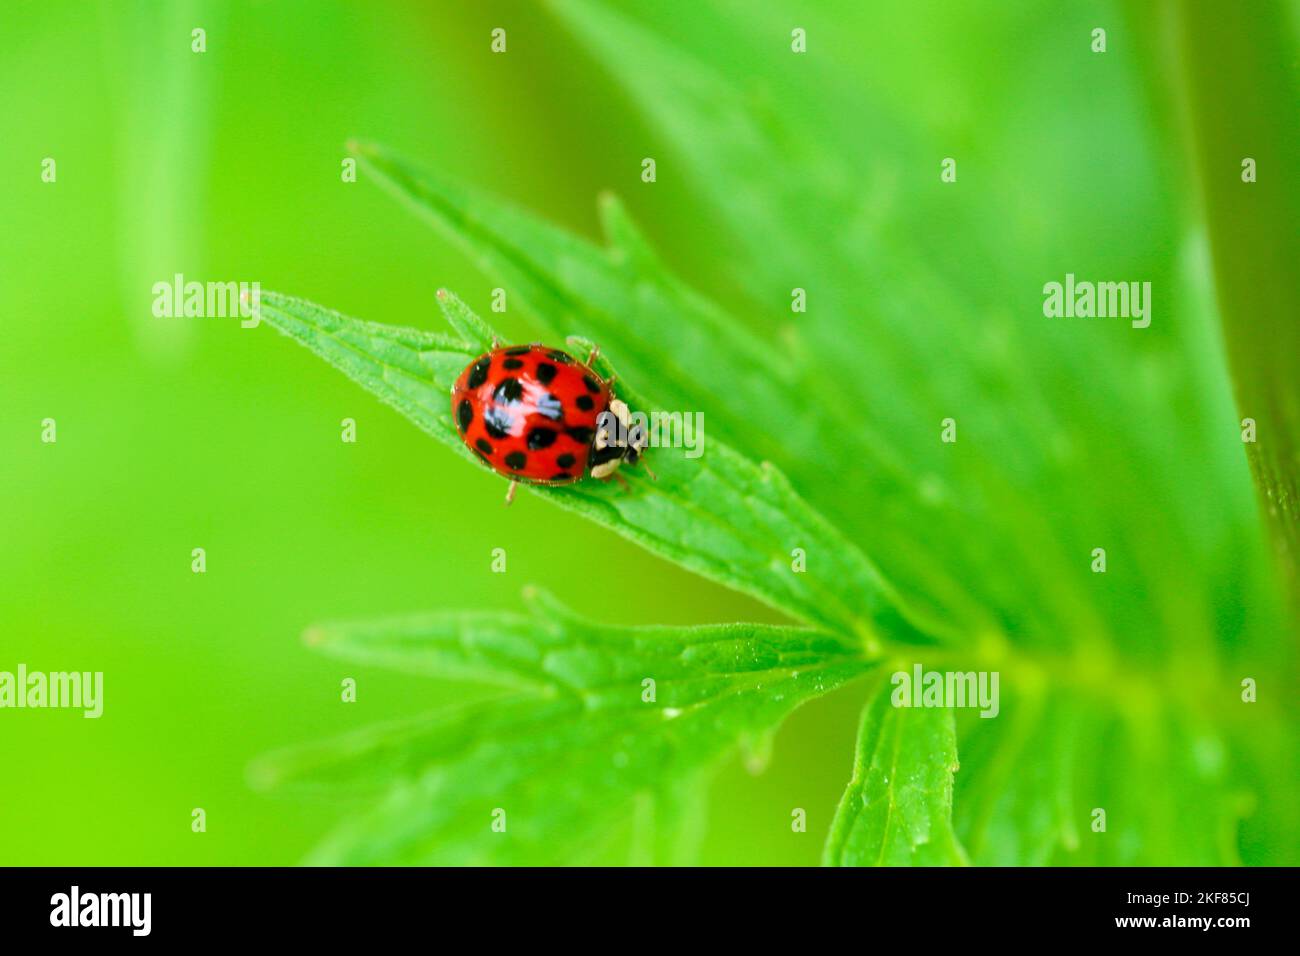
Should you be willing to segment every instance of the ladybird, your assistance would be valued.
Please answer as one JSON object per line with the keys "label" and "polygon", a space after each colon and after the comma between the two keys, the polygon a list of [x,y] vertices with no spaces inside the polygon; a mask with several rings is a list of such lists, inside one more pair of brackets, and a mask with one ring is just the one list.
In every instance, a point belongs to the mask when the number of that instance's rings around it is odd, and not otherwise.
{"label": "ladybird", "polygon": [[451,413],[461,438],[483,463],[511,480],[505,503],[512,501],[517,482],[553,485],[577,482],[587,474],[604,481],[616,476],[621,463],[637,464],[647,444],[643,430],[632,425],[629,409],[612,391],[613,379],[604,380],[590,367],[598,352],[594,348],[584,364],[561,349],[535,344],[520,346],[495,346],[469,363],[451,389]]}

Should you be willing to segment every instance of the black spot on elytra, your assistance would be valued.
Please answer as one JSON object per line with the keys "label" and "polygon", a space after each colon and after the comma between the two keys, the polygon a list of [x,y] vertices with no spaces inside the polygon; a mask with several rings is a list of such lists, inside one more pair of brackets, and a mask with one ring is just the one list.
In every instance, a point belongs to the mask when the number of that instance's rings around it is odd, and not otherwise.
{"label": "black spot on elytra", "polygon": [[576,400],[576,404],[579,409],[583,411],[591,411],[594,407],[594,400],[588,395],[580,395]]}
{"label": "black spot on elytra", "polygon": [[536,378],[544,385],[549,385],[557,373],[556,366],[547,362],[539,362],[536,369]]}
{"label": "black spot on elytra", "polygon": [[552,394],[548,393],[538,399],[536,407],[537,412],[545,417],[554,421],[558,421],[562,418],[563,412],[562,402]]}
{"label": "black spot on elytra", "polygon": [[518,451],[513,451],[505,456],[504,462],[509,469],[517,471],[523,469],[526,464],[526,455]]}
{"label": "black spot on elytra", "polygon": [[589,444],[593,437],[593,430],[585,426],[575,426],[567,429],[567,433],[572,439],[580,444],[585,445]]}
{"label": "black spot on elytra", "polygon": [[508,409],[497,406],[491,406],[485,410],[483,417],[486,429],[489,435],[496,439],[502,439],[508,435],[513,425],[513,416]]}
{"label": "black spot on elytra", "polygon": [[494,452],[493,446],[484,438],[480,438],[476,440],[476,447],[484,454],[489,456],[493,454]]}
{"label": "black spot on elytra", "polygon": [[586,374],[583,378],[584,383],[586,387],[591,393],[596,394],[600,392],[601,388],[600,384],[592,377]]}
{"label": "black spot on elytra", "polygon": [[547,357],[553,361],[563,364],[571,364],[573,360],[568,354],[558,350],[555,350],[547,353]]}
{"label": "black spot on elytra", "polygon": [[509,377],[499,383],[494,393],[495,401],[502,404],[507,404],[519,401],[523,394],[522,386],[518,379]]}
{"label": "black spot on elytra", "polygon": [[490,356],[485,356],[475,363],[468,378],[467,385],[468,389],[476,389],[482,385],[486,381],[491,362]]}
{"label": "black spot on elytra", "polygon": [[568,469],[572,467],[575,463],[575,458],[572,454],[566,453],[557,457],[556,464],[559,468]]}
{"label": "black spot on elytra", "polygon": [[553,429],[541,427],[531,429],[527,437],[527,447],[531,450],[538,450],[546,448],[553,444],[558,434]]}
{"label": "black spot on elytra", "polygon": [[473,420],[473,408],[471,402],[467,399],[462,399],[458,405],[456,415],[459,428],[462,433],[465,432]]}
{"label": "black spot on elytra", "polygon": [[519,356],[528,354],[531,350],[531,346],[521,346],[519,347],[515,347],[505,351],[504,355],[511,356]]}
{"label": "black spot on elytra", "polygon": [[493,467],[490,461],[480,450],[479,452],[476,448],[475,453],[482,462],[489,467]]}
{"label": "black spot on elytra", "polygon": [[508,358],[503,361],[503,368],[507,370],[517,370],[523,367],[524,364],[522,360],[517,358]]}

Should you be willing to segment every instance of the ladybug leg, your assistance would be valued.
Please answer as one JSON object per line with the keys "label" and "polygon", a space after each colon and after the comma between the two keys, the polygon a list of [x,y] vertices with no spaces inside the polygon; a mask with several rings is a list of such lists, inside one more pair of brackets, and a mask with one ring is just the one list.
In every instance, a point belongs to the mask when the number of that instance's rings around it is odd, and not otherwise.
{"label": "ladybug leg", "polygon": [[640,464],[647,474],[653,481],[657,481],[657,475],[642,461]]}
{"label": "ladybug leg", "polygon": [[491,349],[494,351],[498,349],[501,345],[501,341],[498,337],[494,335],[491,342]]}
{"label": "ladybug leg", "polygon": [[504,503],[507,507],[511,504],[514,498],[518,482],[514,480],[511,480],[505,499]]}
{"label": "ladybug leg", "polygon": [[630,485],[624,476],[618,472],[613,472],[611,477],[615,478],[621,486],[622,490],[626,491],[630,490]]}
{"label": "ladybug leg", "polygon": [[590,368],[599,354],[599,346],[593,346],[589,354],[585,364]]}

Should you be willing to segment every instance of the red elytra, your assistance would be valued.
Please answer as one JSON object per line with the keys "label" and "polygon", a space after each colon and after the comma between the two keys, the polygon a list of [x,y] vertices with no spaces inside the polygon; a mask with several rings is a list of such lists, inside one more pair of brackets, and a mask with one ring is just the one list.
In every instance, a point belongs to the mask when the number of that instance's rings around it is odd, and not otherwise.
{"label": "red elytra", "polygon": [[[601,414],[609,410],[613,397],[609,383],[563,350],[536,345],[498,347],[474,359],[457,378],[451,393],[452,416],[464,442],[485,464],[512,480],[558,485],[580,480],[595,463],[592,455],[604,461],[629,458],[628,448],[594,447]],[[600,477],[607,477],[614,469],[607,466]]]}

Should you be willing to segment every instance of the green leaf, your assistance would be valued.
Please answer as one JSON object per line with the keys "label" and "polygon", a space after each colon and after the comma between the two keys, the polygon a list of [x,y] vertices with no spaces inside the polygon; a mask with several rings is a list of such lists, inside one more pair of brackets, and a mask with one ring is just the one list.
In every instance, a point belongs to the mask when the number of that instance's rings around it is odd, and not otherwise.
{"label": "green leaf", "polygon": [[[655,396],[667,408],[679,411],[708,409],[711,433],[738,446],[743,442],[755,455],[790,465],[820,449],[824,454],[835,445],[815,442],[823,426],[777,353],[732,316],[675,280],[641,235],[614,194],[603,194],[600,203],[601,218],[612,244],[604,249],[472,188],[412,164],[394,152],[376,144],[353,144],[352,149],[370,175],[465,250],[545,325],[561,336],[581,335],[610,347],[616,343],[621,364],[636,380],[653,381]],[[755,422],[805,421],[805,431],[775,436]],[[728,395],[726,404],[715,401],[720,392]]]}
{"label": "green leaf", "polygon": [[[1245,17],[1211,4],[1195,3],[1149,12],[1163,34],[1176,36],[1181,49],[1174,61],[1185,70],[1185,101],[1177,106],[1194,114],[1192,146],[1203,174],[1198,177],[1213,252],[1215,280],[1240,417],[1253,420],[1257,438],[1244,445],[1276,545],[1274,552],[1291,597],[1293,614],[1300,620],[1300,387],[1300,323],[1295,321],[1295,304],[1300,296],[1300,273],[1294,268],[1296,224],[1300,217],[1300,192],[1291,175],[1269,175],[1267,169],[1294,169],[1300,158],[1300,128],[1293,122],[1278,123],[1277,116],[1295,116],[1300,109],[1295,73],[1299,42],[1293,28],[1295,7],[1262,0]],[[1186,67],[1213,55],[1222,66],[1212,73]],[[1243,164],[1247,157],[1257,166],[1254,182],[1243,182]]]}
{"label": "green leaf", "polygon": [[303,300],[272,292],[261,293],[261,320],[303,345],[400,412],[427,433],[449,445],[468,460],[475,460],[452,425],[450,409],[450,386],[478,350],[450,336],[420,330],[360,321]]}
{"label": "green leaf", "polygon": [[[693,56],[615,8],[584,0],[555,0],[550,8],[626,89],[637,107],[674,146],[673,161],[682,163],[699,178],[706,202],[731,225],[739,250],[721,263],[739,272],[746,288],[765,283],[767,294],[788,296],[790,286],[808,286],[819,299],[827,287],[820,279],[843,263],[837,240],[848,232],[854,205],[847,188],[850,173],[824,139],[793,123],[770,102],[740,89]],[[846,227],[843,233],[826,227],[829,222]]]}
{"label": "green leaf", "polygon": [[444,317],[463,341],[479,352],[489,351],[498,337],[490,326],[469,309],[461,300],[444,289],[440,289],[437,294],[438,302]]}
{"label": "green leaf", "polygon": [[[668,411],[707,411],[710,433],[755,458],[774,461],[803,487],[824,490],[826,474],[853,472],[872,482],[887,483],[896,494],[916,495],[916,481],[903,462],[845,398],[842,386],[854,384],[854,374],[841,380],[825,374],[824,356],[808,355],[800,373],[791,360],[801,352],[790,328],[768,328],[762,338],[743,322],[678,279],[652,250],[614,194],[602,194],[599,209],[610,246],[600,247],[444,175],[418,167],[392,151],[376,144],[353,144],[353,150],[372,177],[469,253],[493,280],[502,284],[545,326],[562,336],[579,335],[617,348],[621,366],[635,381],[653,382],[655,399]],[[842,496],[829,495],[816,503],[823,509],[842,509],[855,521],[862,513],[844,507]],[[843,353],[842,341],[832,351]]]}
{"label": "green leaf", "polygon": [[[596,340],[617,353],[625,381],[645,382],[661,411],[705,414],[709,434],[754,459],[774,462],[797,486],[817,496],[809,501],[838,528],[852,529],[854,540],[871,542],[910,578],[924,577],[973,615],[980,613],[965,592],[976,576],[959,573],[931,552],[913,528],[934,523],[936,514],[957,506],[937,474],[917,472],[843,390],[865,380],[886,381],[883,370],[859,365],[841,376],[826,374],[825,361],[848,357],[841,340],[830,344],[799,376],[791,360],[799,349],[784,335],[776,345],[758,341],[745,324],[677,279],[653,254],[614,196],[601,197],[602,220],[613,244],[603,249],[477,190],[418,167],[379,145],[352,146],[373,177],[477,259],[483,269],[558,334]],[[906,616],[932,632],[951,625],[952,617],[909,600]],[[845,496],[841,482],[827,482],[831,475],[853,476],[858,494]],[[859,496],[877,503],[878,511],[859,507]],[[857,355],[853,362],[875,361],[868,355]],[[1007,508],[1018,500],[1008,492]]]}
{"label": "green leaf", "polygon": [[[526,486],[530,491],[611,529],[642,546],[704,576],[754,596],[802,621],[856,635],[868,643],[883,640],[929,642],[935,639],[908,621],[881,575],[849,540],[800,498],[776,467],[757,464],[710,436],[700,458],[687,458],[688,449],[654,448],[650,457],[659,479],[653,482],[633,469],[630,491],[591,480],[565,487]],[[277,293],[264,292],[261,303],[262,320],[311,349],[467,459],[474,460],[451,423],[449,392],[455,379],[479,348],[434,334],[364,322]],[[439,298],[445,311],[454,311],[462,328],[473,330],[468,310],[450,293]],[[619,393],[639,410],[657,410],[620,380]],[[808,571],[795,572],[791,555],[797,548],[806,552]]]}
{"label": "green leaf", "polygon": [[[777,347],[758,342],[740,321],[677,280],[651,252],[615,199],[605,196],[601,214],[614,246],[601,248],[467,186],[419,168],[381,146],[366,144],[352,147],[373,177],[472,254],[492,280],[508,287],[546,325],[561,334],[615,343],[625,381],[652,383],[657,409],[706,413],[709,432],[754,459],[774,461],[831,522],[888,559],[907,587],[905,616],[932,632],[965,621],[972,630],[995,627],[987,607],[1020,602],[1025,591],[1001,573],[1008,561],[1025,562],[1046,580],[1030,594],[1058,599],[1077,618],[1082,602],[1062,584],[1060,542],[1051,535],[1021,542],[1000,560],[979,544],[989,522],[999,521],[1039,530],[1042,518],[1025,512],[1024,496],[993,470],[993,461],[976,462],[980,480],[995,483],[963,498],[944,475],[968,461],[974,445],[947,452],[937,439],[944,408],[970,406],[969,394],[957,405],[936,405],[929,421],[921,426],[914,415],[875,426],[872,419],[909,405],[898,400],[914,386],[895,378],[899,366],[885,349],[847,352],[842,325],[801,366],[797,344],[783,336]],[[845,496],[843,482],[827,478],[852,475],[855,494]],[[870,387],[868,398],[857,399],[852,390]],[[827,370],[833,362],[848,363],[840,373]],[[908,373],[913,382],[925,372],[920,367]],[[872,510],[859,507],[860,499],[876,503]]]}
{"label": "green leaf", "polygon": [[824,864],[836,866],[937,866],[965,864],[965,854],[951,827],[953,776],[958,766],[953,714],[950,709],[897,707],[891,704],[892,691],[887,681],[880,686],[863,711],[852,778],[841,800],[825,847]]}
{"label": "green leaf", "polygon": [[[640,855],[659,861],[680,857],[680,814],[698,811],[693,782],[748,735],[769,731],[797,706],[877,666],[856,643],[816,630],[756,625],[694,627],[614,627],[582,619],[544,593],[531,594],[532,615],[443,612],[382,621],[318,626],[305,635],[311,645],[347,659],[413,672],[471,677],[517,689],[511,697],[368,730],[264,758],[252,771],[259,785],[347,793],[383,792],[376,808],[351,819],[319,848],[311,862],[333,864],[412,863],[527,863],[564,861],[622,828],[641,829]],[[506,832],[493,832],[492,813],[505,810]]]}

